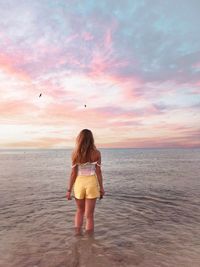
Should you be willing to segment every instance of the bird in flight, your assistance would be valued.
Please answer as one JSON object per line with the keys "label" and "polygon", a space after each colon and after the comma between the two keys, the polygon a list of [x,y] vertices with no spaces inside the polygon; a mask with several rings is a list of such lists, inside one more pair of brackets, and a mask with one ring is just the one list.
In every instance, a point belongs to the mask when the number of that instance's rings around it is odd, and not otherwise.
{"label": "bird in flight", "polygon": [[86,105],[83,106],[86,107]]}
{"label": "bird in flight", "polygon": [[42,93],[40,93],[39,97],[43,96],[42,95]]}

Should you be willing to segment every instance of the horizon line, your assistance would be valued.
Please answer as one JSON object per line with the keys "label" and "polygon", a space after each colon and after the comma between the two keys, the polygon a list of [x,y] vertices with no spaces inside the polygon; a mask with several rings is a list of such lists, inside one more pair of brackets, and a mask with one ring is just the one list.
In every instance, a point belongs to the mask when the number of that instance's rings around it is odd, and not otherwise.
{"label": "horizon line", "polygon": [[[98,147],[98,149],[200,149],[200,146],[196,146],[198,147]],[[74,149],[74,147],[58,148],[33,148],[29,147],[31,148],[0,148],[0,150],[63,150]]]}

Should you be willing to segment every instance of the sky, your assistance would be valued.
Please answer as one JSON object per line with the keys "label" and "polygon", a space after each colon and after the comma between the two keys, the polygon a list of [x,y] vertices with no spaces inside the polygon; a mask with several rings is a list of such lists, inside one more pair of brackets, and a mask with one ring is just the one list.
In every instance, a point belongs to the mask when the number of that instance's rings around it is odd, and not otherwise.
{"label": "sky", "polygon": [[92,130],[97,147],[114,148],[158,148],[162,147],[171,148],[193,148],[200,147],[200,24],[199,12],[200,8],[200,0],[130,0],[103,0],[99,1],[85,0],[0,0],[0,148],[69,148],[74,147],[76,137],[80,131],[85,128]]}

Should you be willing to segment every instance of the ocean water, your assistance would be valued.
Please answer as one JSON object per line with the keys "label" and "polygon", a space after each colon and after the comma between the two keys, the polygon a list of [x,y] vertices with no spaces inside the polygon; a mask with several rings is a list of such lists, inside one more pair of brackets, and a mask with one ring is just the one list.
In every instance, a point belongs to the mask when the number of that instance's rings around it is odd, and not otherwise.
{"label": "ocean water", "polygon": [[103,165],[102,169],[106,196],[101,200],[97,200],[95,212],[95,232],[93,238],[85,235],[78,237],[74,236],[74,216],[76,208],[74,199],[67,201],[65,196],[67,184],[70,172],[70,158],[71,150],[58,150],[0,150],[0,267],[62,267],[66,266],[99,267],[131,266],[150,267],[200,267],[200,149],[101,149]]}

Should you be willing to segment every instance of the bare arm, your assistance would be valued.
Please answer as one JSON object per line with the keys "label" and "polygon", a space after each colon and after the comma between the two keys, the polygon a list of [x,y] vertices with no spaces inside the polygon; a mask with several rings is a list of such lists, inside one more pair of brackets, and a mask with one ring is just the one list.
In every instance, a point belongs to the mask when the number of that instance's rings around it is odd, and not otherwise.
{"label": "bare arm", "polygon": [[104,195],[103,181],[103,178],[101,170],[101,166],[98,165],[101,165],[101,155],[99,151],[99,156],[98,163],[96,167],[96,173],[98,180],[100,188],[100,191],[103,192]]}
{"label": "bare arm", "polygon": [[77,176],[78,169],[77,165],[73,165],[75,166],[72,166],[71,172],[68,184],[66,196],[68,200],[71,200],[71,194],[72,188]]}
{"label": "bare arm", "polygon": [[76,166],[72,168],[70,178],[68,184],[68,189],[67,187],[68,191],[70,191],[71,193],[72,188],[77,176],[77,166]]}

